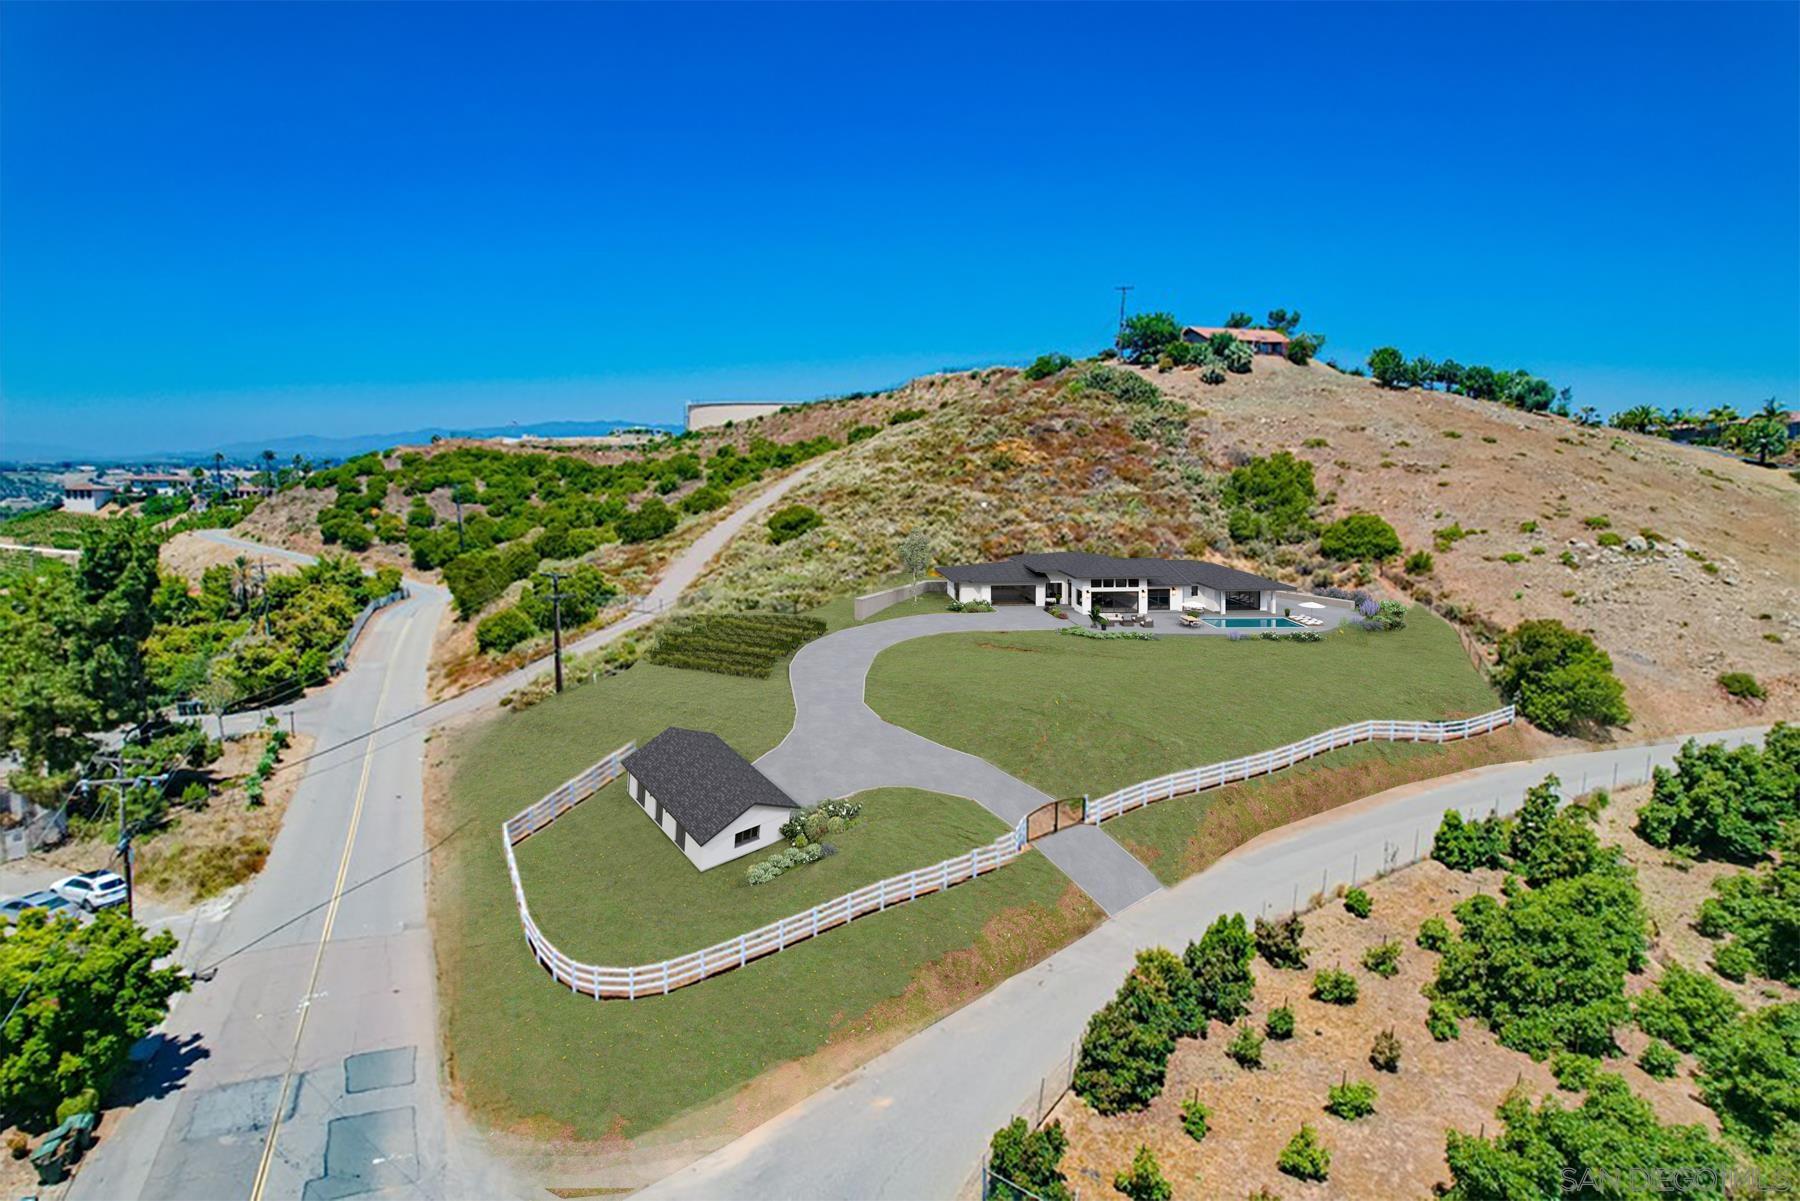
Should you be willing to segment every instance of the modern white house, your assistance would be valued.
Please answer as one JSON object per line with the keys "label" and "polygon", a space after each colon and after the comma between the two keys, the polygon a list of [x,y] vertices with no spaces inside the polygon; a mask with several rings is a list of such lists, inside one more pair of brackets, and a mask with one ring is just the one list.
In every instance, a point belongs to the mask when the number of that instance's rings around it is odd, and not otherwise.
{"label": "modern white house", "polygon": [[629,795],[701,872],[781,842],[780,827],[800,806],[714,733],[670,726],[623,760]]}
{"label": "modern white house", "polygon": [[90,514],[99,512],[113,497],[115,490],[110,484],[103,483],[90,476],[65,476],[62,481],[63,489],[62,509],[69,512]]}
{"label": "modern white house", "polygon": [[1277,594],[1292,591],[1281,582],[1222,565],[1196,560],[1119,558],[1081,552],[1022,553],[996,562],[939,568],[956,600],[1043,606],[1056,603],[1084,613],[1096,608],[1104,613],[1144,613],[1189,611],[1277,616]]}

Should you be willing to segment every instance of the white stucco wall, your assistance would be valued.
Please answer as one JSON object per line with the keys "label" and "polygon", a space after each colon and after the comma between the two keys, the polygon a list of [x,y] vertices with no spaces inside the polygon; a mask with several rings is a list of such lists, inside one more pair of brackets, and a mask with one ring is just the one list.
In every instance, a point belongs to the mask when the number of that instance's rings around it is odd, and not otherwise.
{"label": "white stucco wall", "polygon": [[737,402],[709,403],[689,403],[686,413],[686,424],[689,431],[721,426],[729,422],[740,422],[775,413],[785,406],[787,402]]}
{"label": "white stucco wall", "polygon": [[[793,814],[792,810],[756,804],[747,810],[704,845],[697,843],[691,832],[686,832],[681,850],[701,872],[781,842],[779,827]],[[656,798],[628,772],[626,776],[628,794],[643,810],[647,818],[656,822]],[[659,826],[672,843],[677,839],[678,824],[673,815],[665,811]],[[735,845],[737,833],[753,827],[759,827],[758,837],[742,846]]]}

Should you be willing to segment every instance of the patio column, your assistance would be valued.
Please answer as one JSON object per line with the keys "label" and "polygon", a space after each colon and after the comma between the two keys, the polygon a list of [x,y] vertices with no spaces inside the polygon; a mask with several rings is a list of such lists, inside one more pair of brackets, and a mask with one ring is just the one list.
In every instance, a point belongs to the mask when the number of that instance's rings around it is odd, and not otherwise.
{"label": "patio column", "polygon": [[1138,614],[1141,616],[1148,614],[1148,588],[1147,586],[1138,588],[1137,595]]}

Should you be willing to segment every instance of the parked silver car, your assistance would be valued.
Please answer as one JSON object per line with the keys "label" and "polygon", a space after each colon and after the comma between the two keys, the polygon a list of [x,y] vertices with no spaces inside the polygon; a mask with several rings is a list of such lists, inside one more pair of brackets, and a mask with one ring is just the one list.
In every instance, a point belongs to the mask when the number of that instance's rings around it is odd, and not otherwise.
{"label": "parked silver car", "polygon": [[22,896],[0,899],[0,920],[9,925],[16,924],[22,914],[27,910],[35,908],[43,909],[51,916],[75,916],[74,906],[51,890],[39,890]]}
{"label": "parked silver car", "polygon": [[121,876],[109,870],[94,870],[66,877],[52,885],[52,890],[67,901],[91,913],[125,903],[127,899],[127,885]]}

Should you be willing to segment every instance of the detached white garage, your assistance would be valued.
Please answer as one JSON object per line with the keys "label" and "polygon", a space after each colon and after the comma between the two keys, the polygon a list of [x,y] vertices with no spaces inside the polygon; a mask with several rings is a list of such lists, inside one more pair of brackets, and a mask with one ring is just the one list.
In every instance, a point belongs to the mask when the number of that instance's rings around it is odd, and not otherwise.
{"label": "detached white garage", "polygon": [[623,760],[629,795],[700,870],[707,870],[782,841],[779,828],[800,806],[718,736],[709,732],[670,727]]}

